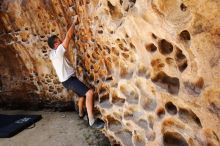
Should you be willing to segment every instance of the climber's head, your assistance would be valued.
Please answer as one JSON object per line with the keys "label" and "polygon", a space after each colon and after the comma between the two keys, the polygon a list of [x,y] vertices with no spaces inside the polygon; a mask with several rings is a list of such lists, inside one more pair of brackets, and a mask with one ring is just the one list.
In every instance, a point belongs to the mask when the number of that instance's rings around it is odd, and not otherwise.
{"label": "climber's head", "polygon": [[55,35],[53,35],[49,37],[48,40],[48,44],[50,48],[55,49],[62,43],[59,37]]}

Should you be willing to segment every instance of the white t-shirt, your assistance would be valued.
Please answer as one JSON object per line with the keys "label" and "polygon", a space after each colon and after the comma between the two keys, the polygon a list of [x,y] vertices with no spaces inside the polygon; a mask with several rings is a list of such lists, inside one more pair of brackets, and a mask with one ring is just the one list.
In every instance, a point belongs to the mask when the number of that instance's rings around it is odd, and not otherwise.
{"label": "white t-shirt", "polygon": [[64,54],[66,50],[61,43],[57,48],[58,49],[54,50],[51,51],[49,56],[51,61],[52,61],[53,66],[55,69],[55,70],[60,82],[63,82],[70,78],[74,73],[74,68],[69,65],[69,61],[67,59],[64,55]]}

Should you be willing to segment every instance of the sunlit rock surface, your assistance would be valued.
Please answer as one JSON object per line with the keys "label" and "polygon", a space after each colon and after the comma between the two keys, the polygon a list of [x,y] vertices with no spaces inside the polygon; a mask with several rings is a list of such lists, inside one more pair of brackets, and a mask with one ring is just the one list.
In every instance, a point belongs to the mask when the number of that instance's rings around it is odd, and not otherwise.
{"label": "sunlit rock surface", "polygon": [[220,31],[220,1],[216,0],[93,0],[76,1],[70,0],[40,0],[36,1],[16,0],[11,1],[5,0],[0,0],[0,60],[1,88],[0,101],[2,105],[25,103],[29,106],[45,104],[49,105],[60,101],[65,102],[72,100],[72,94],[59,83],[48,57],[50,49],[47,45],[47,38],[54,33],[63,38],[73,16],[78,15],[79,19],[76,26],[76,32],[73,38],[75,44],[70,45],[73,49],[67,55],[77,70],[77,76],[89,86],[95,87],[97,95],[96,106],[106,123],[106,127],[104,131],[113,142],[126,146],[158,146],[168,146],[172,145],[179,146],[220,146]]}

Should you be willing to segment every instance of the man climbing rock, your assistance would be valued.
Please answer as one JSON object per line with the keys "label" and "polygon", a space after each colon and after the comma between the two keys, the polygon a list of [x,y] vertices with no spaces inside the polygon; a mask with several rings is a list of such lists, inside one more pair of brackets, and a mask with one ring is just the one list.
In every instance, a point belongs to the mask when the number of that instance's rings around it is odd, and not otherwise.
{"label": "man climbing rock", "polygon": [[93,111],[93,90],[88,88],[85,84],[84,84],[75,76],[75,72],[73,68],[69,63],[68,59],[65,57],[65,53],[69,48],[69,44],[72,37],[75,29],[74,29],[76,21],[77,21],[77,17],[75,17],[73,23],[67,32],[65,37],[63,41],[57,36],[56,35],[52,35],[52,36],[48,38],[48,44],[51,49],[52,47],[52,51],[51,51],[49,56],[60,82],[62,82],[63,86],[68,89],[72,90],[80,96],[78,104],[79,108],[79,114],[80,118],[83,118],[84,114],[83,108],[84,104],[84,100],[86,99],[85,106],[86,104],[87,113],[88,115],[89,125],[94,128],[100,129],[104,127],[104,122],[100,119],[95,119]]}

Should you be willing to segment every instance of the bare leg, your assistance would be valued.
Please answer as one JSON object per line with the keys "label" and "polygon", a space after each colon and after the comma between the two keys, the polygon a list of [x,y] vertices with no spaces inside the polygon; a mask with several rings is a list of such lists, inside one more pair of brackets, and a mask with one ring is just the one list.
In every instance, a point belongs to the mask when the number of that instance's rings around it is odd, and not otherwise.
{"label": "bare leg", "polygon": [[89,120],[90,126],[94,121],[93,106],[93,90],[90,89],[86,94],[86,106]]}
{"label": "bare leg", "polygon": [[104,123],[105,125],[104,121],[99,119],[99,120],[94,118],[93,107],[94,107],[93,102],[93,90],[90,89],[86,94],[86,105],[89,121],[89,125],[93,128],[99,129],[104,128]]}
{"label": "bare leg", "polygon": [[83,112],[84,102],[84,97],[80,97],[78,102],[79,112],[79,116],[82,117],[83,116]]}

